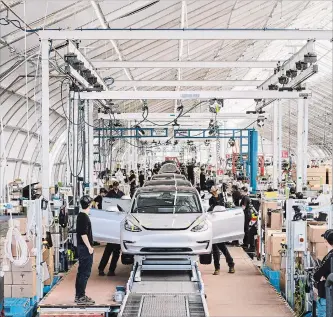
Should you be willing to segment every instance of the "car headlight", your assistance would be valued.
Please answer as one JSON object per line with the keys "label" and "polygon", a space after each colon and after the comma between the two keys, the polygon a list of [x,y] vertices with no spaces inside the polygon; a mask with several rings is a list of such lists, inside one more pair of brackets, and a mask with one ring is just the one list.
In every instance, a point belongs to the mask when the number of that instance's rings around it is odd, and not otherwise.
{"label": "car headlight", "polygon": [[190,230],[193,232],[199,232],[206,231],[208,229],[208,225],[206,221],[203,221],[201,222]]}
{"label": "car headlight", "polygon": [[138,226],[133,224],[130,220],[126,220],[124,224],[125,231],[126,230],[132,232],[138,232],[142,231]]}

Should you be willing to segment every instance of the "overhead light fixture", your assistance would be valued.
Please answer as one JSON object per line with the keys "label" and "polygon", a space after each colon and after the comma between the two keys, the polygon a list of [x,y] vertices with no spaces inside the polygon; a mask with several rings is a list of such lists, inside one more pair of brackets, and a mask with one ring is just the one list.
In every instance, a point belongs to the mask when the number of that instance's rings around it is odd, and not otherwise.
{"label": "overhead light fixture", "polygon": [[305,54],[304,57],[304,62],[307,63],[313,64],[313,63],[317,62],[317,55],[314,53],[308,52],[310,53]]}
{"label": "overhead light fixture", "polygon": [[235,145],[235,139],[234,138],[230,138],[228,141],[228,143],[230,147],[234,147]]}
{"label": "overhead light fixture", "polygon": [[280,75],[282,76],[278,77],[278,80],[281,85],[285,85],[288,84],[289,80],[290,79],[286,76],[284,75]]}
{"label": "overhead light fixture", "polygon": [[264,126],[265,116],[263,115],[259,115],[257,119],[257,124],[259,128],[260,126],[260,128]]}
{"label": "overhead light fixture", "polygon": [[290,78],[295,78],[297,75],[297,70],[290,69],[286,71],[286,76]]}
{"label": "overhead light fixture", "polygon": [[268,85],[268,90],[274,91],[272,90],[278,90],[279,89],[278,85],[273,84],[269,84],[271,85]]}
{"label": "overhead light fixture", "polygon": [[298,70],[303,71],[307,69],[308,67],[307,63],[302,61],[299,61],[295,63],[297,71]]}

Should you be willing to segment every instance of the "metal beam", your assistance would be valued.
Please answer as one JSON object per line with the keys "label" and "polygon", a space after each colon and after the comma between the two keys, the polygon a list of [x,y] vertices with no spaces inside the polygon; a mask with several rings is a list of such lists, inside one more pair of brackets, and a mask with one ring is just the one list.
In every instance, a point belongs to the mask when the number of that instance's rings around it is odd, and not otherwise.
{"label": "metal beam", "polygon": [[[124,120],[142,120],[142,113],[129,113],[115,114],[110,117],[110,114],[98,113],[98,119],[111,120],[109,119]],[[216,117],[217,120],[226,119],[257,119],[258,116],[256,114],[236,113],[229,113],[223,112],[217,114]],[[207,112],[205,113],[188,113],[184,115],[177,119],[177,121],[185,120],[189,121],[198,120],[209,120],[216,116],[211,113]],[[167,121],[169,122],[173,120],[177,117],[177,114],[171,113],[149,113],[148,118],[146,119],[152,120]]]}
{"label": "metal beam", "polygon": [[85,100],[83,99],[95,100],[102,99],[125,100],[133,100],[152,99],[156,100],[161,99],[171,100],[178,99],[186,99],[190,100],[203,99],[211,99],[215,98],[222,99],[302,99],[306,97],[311,97],[311,91],[305,91],[300,92],[294,91],[290,92],[288,91],[104,91],[100,92],[84,92],[80,93],[80,99]]}
{"label": "metal beam", "polygon": [[109,29],[97,30],[83,29],[81,30],[44,30],[39,31],[40,38],[48,40],[50,39],[59,40],[109,40],[197,40],[306,40],[310,39],[323,40],[332,40],[332,30],[300,30],[256,29],[251,30],[243,29],[117,29]]}
{"label": "metal beam", "polygon": [[278,61],[232,61],[228,62],[218,61],[157,61],[113,61],[93,59],[91,62],[93,66],[97,69],[102,68],[147,68],[276,68]]}
{"label": "metal beam", "polygon": [[154,86],[171,87],[179,86],[188,87],[210,87],[215,86],[219,87],[224,86],[254,86],[256,87],[262,83],[262,81],[258,80],[209,80],[203,81],[199,80],[195,81],[180,80],[176,81],[160,80],[135,80],[131,81],[123,80],[119,80],[114,82],[113,86],[118,87],[130,87],[134,86],[141,87],[156,87]]}

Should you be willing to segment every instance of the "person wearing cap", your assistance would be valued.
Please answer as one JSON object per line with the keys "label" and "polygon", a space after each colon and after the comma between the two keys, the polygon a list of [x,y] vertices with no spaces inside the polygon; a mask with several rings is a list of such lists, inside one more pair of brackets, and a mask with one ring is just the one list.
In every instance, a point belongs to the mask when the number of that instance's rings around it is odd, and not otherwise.
{"label": "person wearing cap", "polygon": [[[228,250],[225,243],[220,243],[216,244],[213,244],[212,248],[214,263],[215,270],[213,274],[214,275],[219,275],[220,273],[220,251],[222,252],[225,257],[227,263],[229,267],[229,273],[235,273],[235,265],[233,259]],[[208,210],[213,210],[217,205],[224,206],[225,204],[224,199],[222,194],[217,192],[218,191],[217,187],[213,186],[211,189],[212,196],[209,200],[209,204],[210,206]]]}
{"label": "person wearing cap", "polygon": [[75,302],[79,305],[94,305],[96,302],[86,295],[86,288],[88,280],[91,274],[91,270],[93,262],[93,254],[94,250],[92,246],[93,244],[93,239],[91,222],[89,217],[89,213],[91,205],[93,201],[91,197],[84,195],[80,200],[81,210],[78,214],[76,224],[77,242],[78,260],[79,264],[76,279],[75,288],[76,292],[75,297]]}
{"label": "person wearing cap", "polygon": [[116,181],[114,181],[112,187],[112,189],[107,193],[106,197],[111,198],[121,199],[124,195],[124,193],[120,190],[119,189],[119,183]]}
{"label": "person wearing cap", "polygon": [[94,204],[96,209],[102,209],[102,205],[103,197],[105,197],[107,193],[107,190],[104,188],[100,188],[100,194],[94,198]]}
{"label": "person wearing cap", "polygon": [[317,283],[318,294],[317,307],[317,317],[326,317],[326,289],[325,285],[327,277],[332,273],[332,269],[333,253],[333,230],[331,229],[325,232],[322,236],[325,240],[329,251],[327,255],[324,257],[320,266],[314,273],[314,279]]}

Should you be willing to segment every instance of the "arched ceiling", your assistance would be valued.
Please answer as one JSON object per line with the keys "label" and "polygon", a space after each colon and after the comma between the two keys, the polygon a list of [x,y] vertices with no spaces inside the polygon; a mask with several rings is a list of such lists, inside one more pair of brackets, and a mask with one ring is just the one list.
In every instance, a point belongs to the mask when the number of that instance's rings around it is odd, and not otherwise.
{"label": "arched ceiling", "polygon": [[[39,178],[40,164],[40,107],[41,103],[40,46],[38,34],[25,32],[18,28],[19,24],[23,29],[50,28],[72,29],[79,28],[95,28],[101,26],[90,1],[54,0],[50,1],[32,0],[21,1],[5,0],[0,2],[0,18],[8,18],[17,20],[16,25],[0,25],[0,114],[4,128],[3,137],[6,146],[1,145],[0,157],[7,157],[7,163],[5,180],[11,180],[15,177],[35,180]],[[192,28],[237,28],[260,29],[264,28],[287,29],[332,29],[332,1],[322,1],[272,0],[248,1],[242,0],[219,1],[204,0],[186,1],[187,15],[185,27]],[[319,62],[319,73],[310,78],[307,83],[313,94],[309,109],[309,151],[311,155],[326,156],[332,153],[331,139],[332,99],[332,43],[317,41],[316,46]],[[285,60],[296,50],[305,45],[304,41],[255,41],[251,40],[217,41],[184,41],[182,59],[193,61]],[[180,28],[182,24],[182,1],[176,0],[144,1],[105,1],[98,2],[110,28]],[[97,40],[80,42],[80,47],[89,59],[104,59],[109,61],[124,60],[141,60],[176,61],[179,57],[179,41],[149,40],[140,41],[132,40],[115,42],[116,48],[108,41]],[[66,51],[66,47],[61,47],[62,42],[53,42],[50,54],[51,64],[50,75],[50,150],[67,128],[62,103],[66,103],[67,95],[61,94],[60,87],[61,79],[57,67],[63,64],[62,57]],[[223,69],[184,69],[181,74],[182,80],[266,80],[272,73],[272,69],[225,68]],[[156,69],[134,68],[125,70],[112,68],[103,70],[102,76],[111,76],[116,80],[176,80],[178,76],[178,69]],[[294,149],[297,142],[295,130],[297,122],[295,101],[280,101],[284,113],[283,136],[284,147]],[[252,101],[227,100],[224,111],[241,112],[255,107]],[[149,103],[150,112],[174,112],[174,101],[153,101]],[[54,161],[54,172],[58,175],[64,173],[63,165],[66,155],[66,148],[64,144],[59,150]],[[120,102],[122,111],[135,112],[142,108],[139,101]],[[272,122],[267,121],[261,135],[270,140],[272,133]],[[139,87],[143,90],[170,90],[174,87]],[[251,89],[247,87],[218,87],[220,89]],[[201,89],[197,87],[186,87],[187,90]],[[184,107],[189,107],[193,102],[187,101]],[[203,87],[212,91],[217,87]],[[133,88],[118,88],[125,91]]]}

